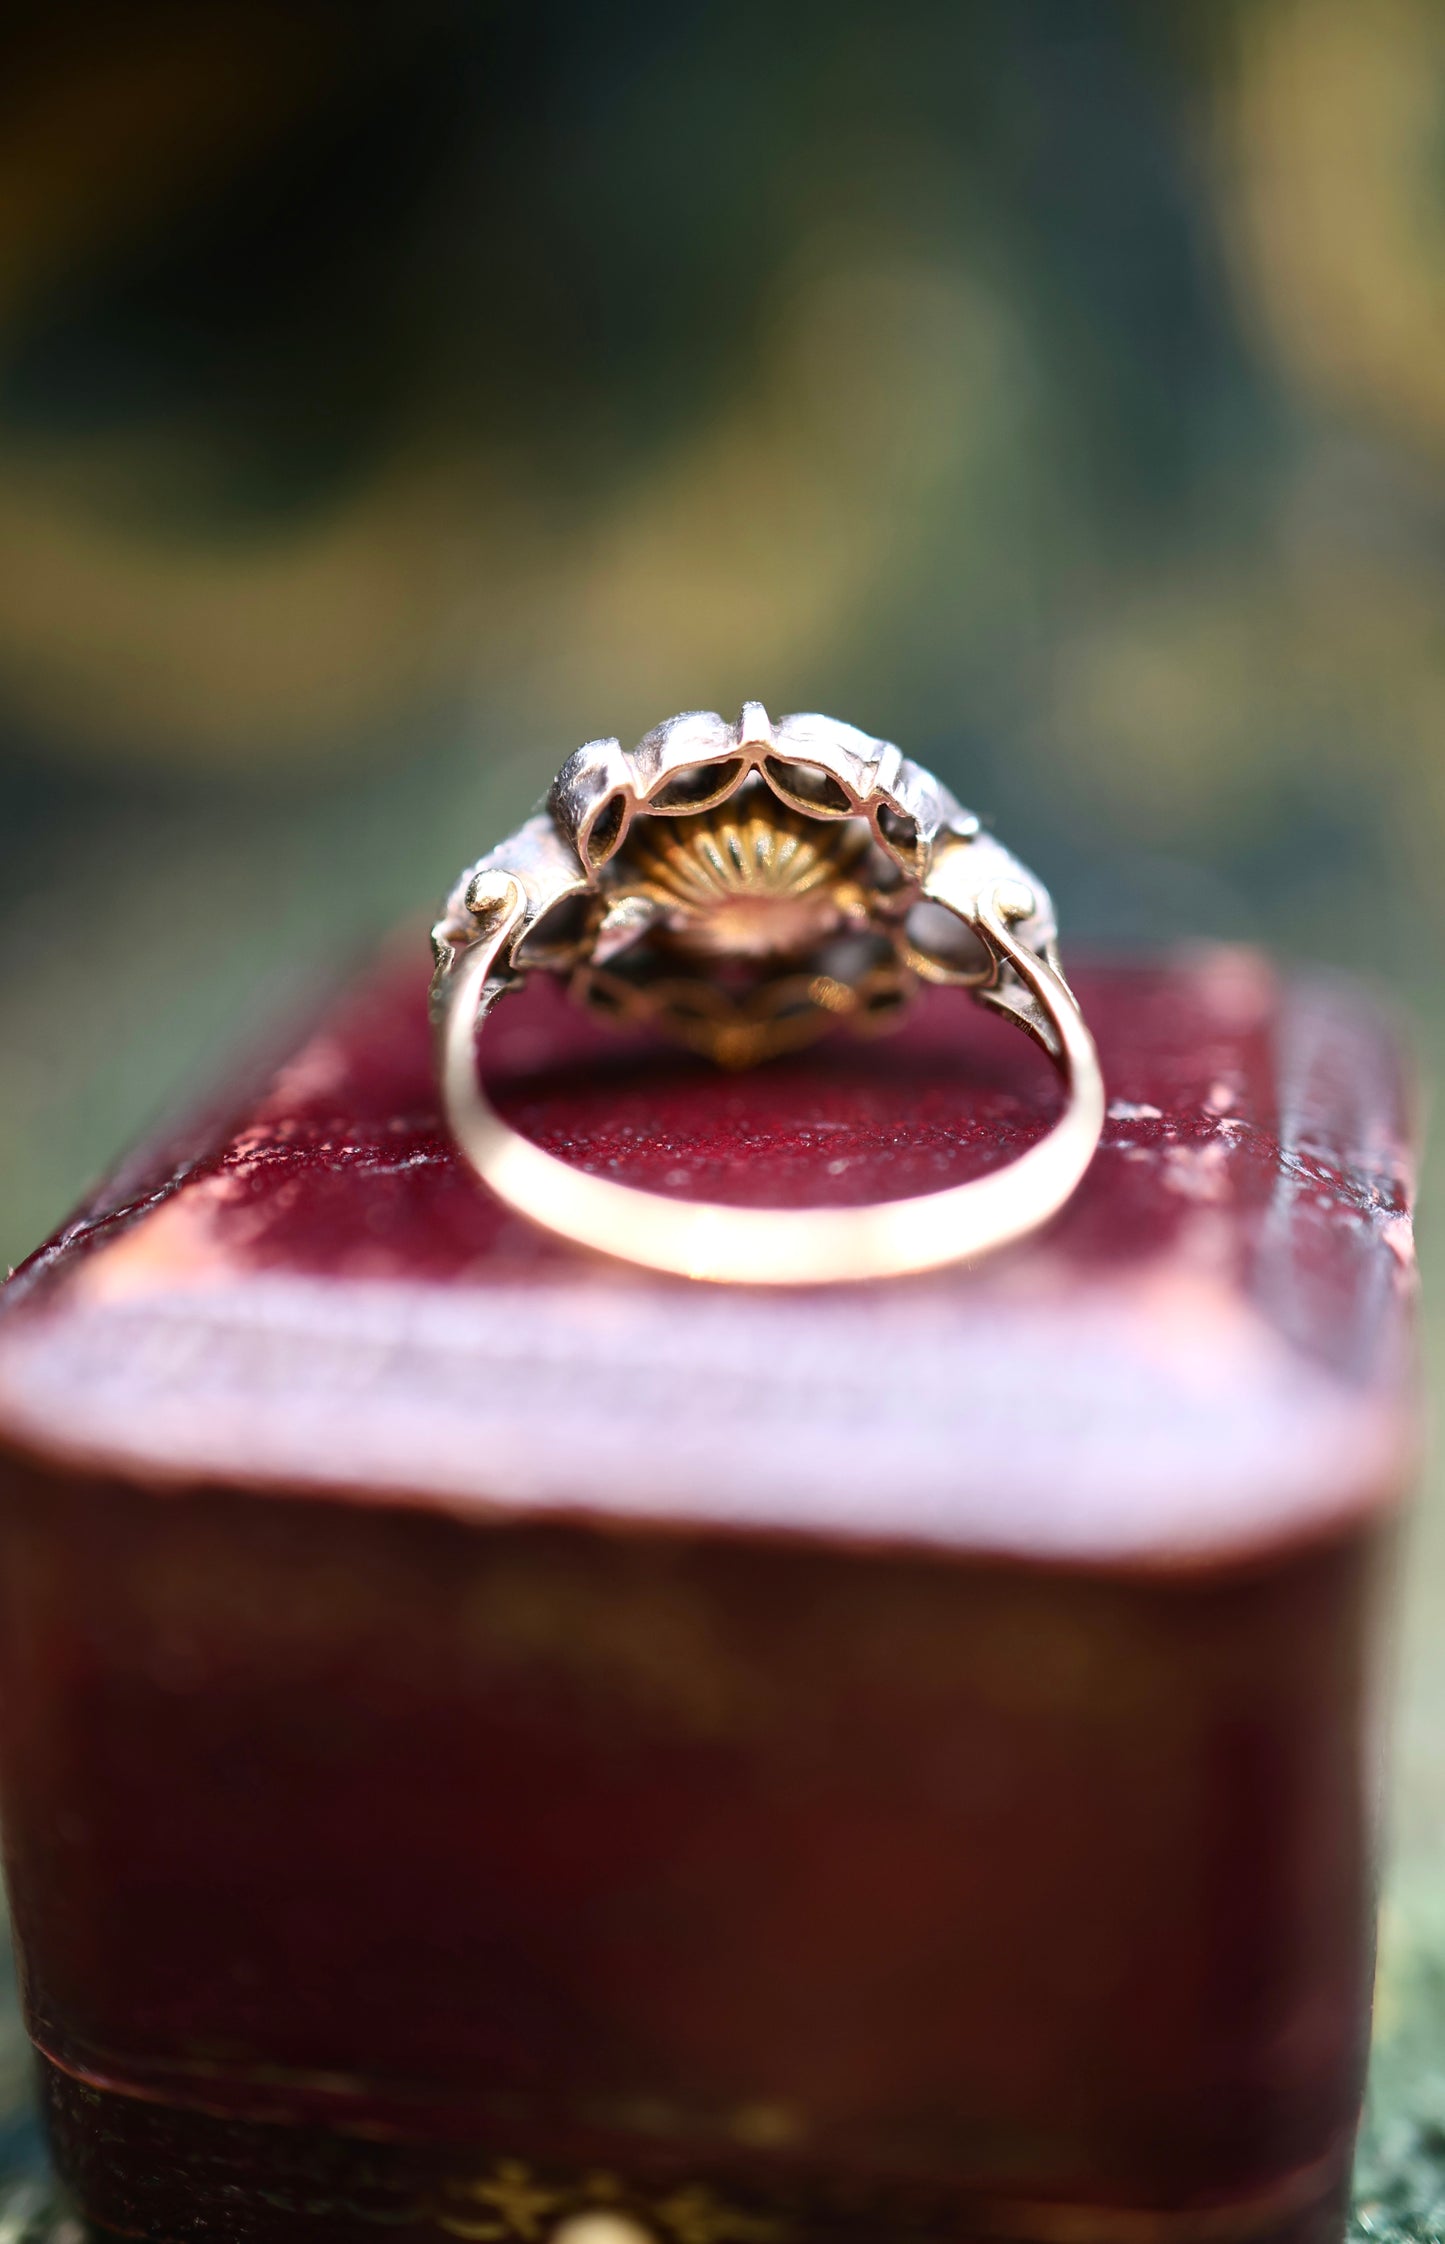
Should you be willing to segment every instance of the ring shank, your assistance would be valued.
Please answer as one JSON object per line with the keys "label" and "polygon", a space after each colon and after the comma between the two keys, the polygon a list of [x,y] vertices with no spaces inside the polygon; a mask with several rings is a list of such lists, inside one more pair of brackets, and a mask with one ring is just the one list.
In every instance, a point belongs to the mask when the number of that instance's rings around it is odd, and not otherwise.
{"label": "ring shank", "polygon": [[924,1195],[844,1209],[763,1210],[673,1198],[588,1173],[548,1153],[506,1124],[485,1096],[477,1071],[476,1043],[486,982],[517,921],[515,912],[500,919],[459,961],[447,987],[440,1023],[440,1074],[445,1115],[461,1149],[488,1187],[513,1210],[576,1244],[656,1271],[717,1283],[820,1285],[913,1274],[973,1260],[1027,1237],[1065,1205],[1088,1167],[1103,1127],[1105,1096],[1096,1049],[1076,1002],[1060,975],[1016,938],[996,902],[978,917],[979,932],[1029,987],[1058,1042],[1053,1059],[1068,1091],[1064,1111],[1045,1136],[1002,1170]]}

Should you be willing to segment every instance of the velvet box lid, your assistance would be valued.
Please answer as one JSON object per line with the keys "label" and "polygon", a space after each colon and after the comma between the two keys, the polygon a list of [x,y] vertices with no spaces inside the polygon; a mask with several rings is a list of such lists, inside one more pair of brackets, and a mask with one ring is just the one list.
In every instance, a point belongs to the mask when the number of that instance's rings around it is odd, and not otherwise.
{"label": "velvet box lid", "polygon": [[[1378,1560],[1415,1442],[1405,1118],[1391,1041],[1357,994],[1216,951],[1078,976],[1112,1099],[1105,1140],[1079,1196],[1048,1234],[981,1269],[866,1289],[761,1296],[688,1287],[575,1255],[491,1203],[438,1132],[420,971],[387,965],[213,1116],[145,1152],[12,1282],[0,1338],[0,1774],[16,1934],[61,2168],[96,2221],[137,2235],[534,2237],[603,2212],[673,2244],[835,2236],[1310,2237],[1337,2235],[1367,2032],[1372,1874],[1371,1645]],[[501,1103],[550,1149],[661,1190],[774,1205],[923,1191],[1012,1156],[1057,1097],[1043,1062],[955,998],[930,998],[904,1034],[735,1077],[611,1043],[541,991],[502,1009],[492,1036]]]}

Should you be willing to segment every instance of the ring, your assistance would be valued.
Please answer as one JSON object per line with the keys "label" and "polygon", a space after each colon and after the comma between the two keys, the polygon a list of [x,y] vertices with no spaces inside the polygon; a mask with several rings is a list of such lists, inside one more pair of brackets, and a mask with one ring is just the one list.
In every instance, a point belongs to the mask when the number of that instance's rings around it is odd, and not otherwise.
{"label": "ring", "polygon": [[[749,702],[736,726],[709,712],[676,716],[625,753],[616,738],[588,742],[563,765],[541,810],[462,875],[432,936],[441,1097],[449,1129],[479,1177],[507,1206],[576,1244],[659,1271],[717,1283],[820,1284],[905,1275],[974,1259],[1028,1236],[1064,1206],[1085,1172],[1102,1132],[1105,1093],[1094,1043],[1059,965],[1053,909],[1044,887],[930,774],[886,742],[816,714],[770,721],[762,705]],[[1026,1031],[1052,1060],[1067,1090],[1064,1110],[1048,1132],[1005,1168],[932,1193],[859,1207],[763,1210],[669,1197],[573,1168],[509,1127],[488,1101],[478,1077],[476,1040],[497,1001],[537,970],[560,974],[588,1011],[622,1024],[645,1022],[729,1068],[801,1046],[841,1018],[866,1031],[896,1020],[921,982],[955,987]]]}

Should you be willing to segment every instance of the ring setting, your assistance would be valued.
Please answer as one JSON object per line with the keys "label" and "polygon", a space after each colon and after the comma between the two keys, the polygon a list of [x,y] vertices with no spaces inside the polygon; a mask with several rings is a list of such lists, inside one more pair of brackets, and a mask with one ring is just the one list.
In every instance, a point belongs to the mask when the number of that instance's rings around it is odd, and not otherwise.
{"label": "ring setting", "polygon": [[[443,1107],[461,1149],[498,1196],[546,1227],[607,1254],[689,1277],[761,1283],[819,1283],[898,1274],[970,1259],[1038,1228],[1074,1190],[1103,1127],[1103,1092],[1093,1045],[1058,961],[1056,920],[1047,890],[936,779],[890,743],[812,713],[773,721],[753,702],[734,725],[706,711],[676,716],[626,752],[615,738],[586,743],[562,767],[541,810],[461,875],[432,934]],[[560,975],[587,1011],[620,1024],[643,1024],[726,1067],[744,1067],[805,1045],[840,1022],[865,1035],[896,1024],[923,983],[955,988],[1025,1030],[1058,1067],[1070,1095],[1054,1128],[1005,1169],[919,1198],[844,1209],[757,1210],[674,1200],[570,1167],[511,1130],[490,1105],[477,1077],[475,1037],[497,1002],[537,970]]]}

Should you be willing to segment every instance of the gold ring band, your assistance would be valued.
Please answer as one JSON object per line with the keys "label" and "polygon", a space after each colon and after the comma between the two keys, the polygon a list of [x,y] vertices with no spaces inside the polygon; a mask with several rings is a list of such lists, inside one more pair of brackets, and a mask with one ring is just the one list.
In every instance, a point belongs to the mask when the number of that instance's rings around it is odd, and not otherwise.
{"label": "gold ring band", "polygon": [[[544,811],[464,876],[433,936],[441,1098],[450,1129],[478,1176],[509,1207],[571,1242],[657,1271],[712,1282],[805,1286],[898,1276],[971,1260],[1023,1239],[1062,1209],[1086,1171],[1103,1128],[1105,1092],[1093,1040],[1059,966],[1046,894],[933,780],[888,745],[815,717],[773,726],[753,703],[735,728],[712,716],[673,719],[625,759],[615,742],[591,743],[565,766]],[[772,1005],[778,987],[813,993],[816,1026],[886,983],[880,949],[903,979],[952,983],[1025,1029],[1047,1052],[1066,1086],[1066,1107],[1046,1135],[1005,1168],[938,1192],[860,1207],[763,1210],[665,1196],[576,1169],[515,1131],[488,1102],[477,1073],[477,1037],[495,1002],[538,967],[567,973],[581,998],[619,1010],[614,982],[628,1004],[734,1061],[798,1040],[797,1010]],[[716,1014],[698,1002],[709,975],[678,979],[677,963],[728,957],[731,940],[747,955],[763,1002],[739,1030],[731,997]],[[815,847],[811,824],[834,830]]]}

